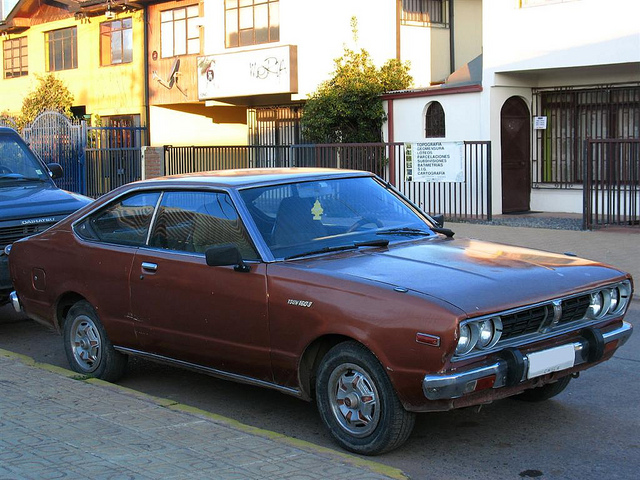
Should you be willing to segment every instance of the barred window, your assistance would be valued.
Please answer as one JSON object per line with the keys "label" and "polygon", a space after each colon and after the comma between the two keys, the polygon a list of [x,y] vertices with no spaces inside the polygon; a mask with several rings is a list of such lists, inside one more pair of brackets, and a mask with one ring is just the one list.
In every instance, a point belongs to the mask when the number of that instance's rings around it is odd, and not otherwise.
{"label": "barred window", "polygon": [[163,11],[160,13],[161,19],[161,57],[166,58],[181,55],[200,53],[199,5],[192,5],[186,7]]}
{"label": "barred window", "polygon": [[4,40],[3,45],[4,71],[4,78],[13,78],[28,75],[27,37],[14,38],[16,39]]}
{"label": "barred window", "polygon": [[442,106],[439,102],[435,101],[429,104],[426,111],[425,120],[425,138],[445,138],[445,114]]}
{"label": "barred window", "polygon": [[78,67],[77,58],[77,27],[73,27],[51,31],[45,33],[45,41],[47,54],[46,59],[46,71],[57,71],[70,69],[74,69]]}
{"label": "barred window", "polygon": [[279,0],[225,0],[226,38],[226,48],[250,45],[261,44],[279,41],[279,28],[280,24],[279,13]]}
{"label": "barred window", "polygon": [[132,62],[133,56],[133,41],[132,18],[123,18],[125,19],[106,22],[100,24],[100,38],[101,60],[101,65],[105,66]]}
{"label": "barred window", "polygon": [[402,12],[401,19],[404,24],[411,24],[418,23],[427,26],[435,25],[448,26],[448,0],[402,0]]}

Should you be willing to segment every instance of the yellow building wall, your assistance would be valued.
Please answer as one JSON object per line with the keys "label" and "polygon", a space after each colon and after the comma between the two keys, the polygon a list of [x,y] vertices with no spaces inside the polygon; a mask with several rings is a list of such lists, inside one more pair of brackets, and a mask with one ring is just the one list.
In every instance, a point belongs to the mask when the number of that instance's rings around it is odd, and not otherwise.
{"label": "yellow building wall", "polygon": [[132,17],[133,39],[133,62],[108,66],[100,66],[100,23],[107,21],[103,15],[84,20],[66,19],[33,26],[21,34],[11,34],[1,40],[28,36],[28,58],[29,74],[23,77],[4,79],[4,71],[0,82],[0,112],[15,114],[20,112],[24,97],[36,88],[38,83],[36,75],[46,75],[46,57],[45,32],[75,26],[77,27],[77,43],[78,67],[74,69],[51,72],[65,84],[74,97],[73,106],[86,106],[87,114],[106,116],[111,115],[140,114],[145,125],[144,84],[144,34],[143,11],[117,15],[116,19]]}

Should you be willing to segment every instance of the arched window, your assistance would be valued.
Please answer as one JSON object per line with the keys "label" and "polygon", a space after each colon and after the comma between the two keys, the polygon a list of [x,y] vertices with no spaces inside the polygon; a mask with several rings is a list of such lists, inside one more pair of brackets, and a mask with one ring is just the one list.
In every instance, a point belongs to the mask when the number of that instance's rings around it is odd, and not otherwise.
{"label": "arched window", "polygon": [[445,114],[442,106],[438,101],[433,101],[428,105],[425,116],[425,138],[441,138],[445,137]]}

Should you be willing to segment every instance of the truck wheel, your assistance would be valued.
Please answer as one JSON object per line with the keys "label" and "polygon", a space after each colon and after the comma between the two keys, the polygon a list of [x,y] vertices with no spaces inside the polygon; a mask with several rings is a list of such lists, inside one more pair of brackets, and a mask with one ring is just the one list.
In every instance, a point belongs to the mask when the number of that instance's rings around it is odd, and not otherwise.
{"label": "truck wheel", "polygon": [[547,400],[561,393],[568,385],[571,379],[571,376],[566,376],[555,382],[538,387],[526,390],[520,394],[513,397],[515,399],[530,402],[538,402]]}
{"label": "truck wheel", "polygon": [[87,301],[79,301],[71,307],[64,323],[63,336],[66,355],[71,368],[76,372],[88,375],[112,382],[116,381],[123,375],[127,360],[127,356],[116,351],[113,347],[93,307]]}
{"label": "truck wheel", "polygon": [[316,382],[316,397],[320,416],[334,439],[344,448],[353,452],[365,455],[374,455],[397,448],[407,440],[415,423],[415,414],[405,410],[400,402],[386,373],[376,357],[362,345],[355,342],[346,342],[337,345],[329,351],[323,359],[318,371]]}

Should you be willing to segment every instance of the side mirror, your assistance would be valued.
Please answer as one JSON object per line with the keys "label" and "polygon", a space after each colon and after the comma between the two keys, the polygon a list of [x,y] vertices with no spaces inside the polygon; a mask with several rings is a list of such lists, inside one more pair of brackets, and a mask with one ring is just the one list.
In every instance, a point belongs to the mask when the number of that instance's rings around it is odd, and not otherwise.
{"label": "side mirror", "polygon": [[437,225],[435,226],[443,227],[444,225],[444,214],[440,214],[436,215],[431,215],[431,219],[433,219],[436,223]]}
{"label": "side mirror", "polygon": [[58,163],[50,163],[46,165],[49,170],[52,179],[57,179],[62,177],[63,175],[63,170],[62,166]]}
{"label": "side mirror", "polygon": [[236,245],[230,244],[225,244],[208,248],[205,252],[206,262],[208,266],[228,266],[233,265],[235,271],[242,272],[250,272],[250,267],[244,263],[241,254]]}

